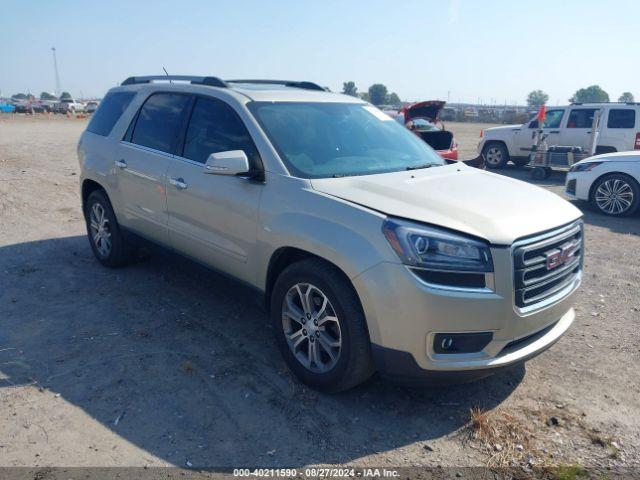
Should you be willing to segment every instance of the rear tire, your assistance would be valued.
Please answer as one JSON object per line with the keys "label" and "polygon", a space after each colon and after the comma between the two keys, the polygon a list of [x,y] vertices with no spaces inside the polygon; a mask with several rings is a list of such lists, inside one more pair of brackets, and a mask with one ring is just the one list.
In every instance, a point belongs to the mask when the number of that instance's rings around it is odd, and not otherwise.
{"label": "rear tire", "polygon": [[595,181],[592,190],[590,201],[593,206],[601,213],[611,216],[628,216],[633,214],[638,208],[640,201],[640,186],[637,181],[628,175],[624,174],[611,174],[602,176]]}
{"label": "rear tire", "polygon": [[328,392],[336,392],[349,389],[367,380],[374,372],[369,335],[363,310],[353,286],[336,267],[320,259],[313,258],[297,262],[287,267],[279,276],[274,286],[271,299],[270,315],[277,344],[286,363],[299,380],[313,388]]}
{"label": "rear tire", "polygon": [[123,266],[129,263],[133,258],[135,250],[127,244],[116,219],[113,209],[106,193],[102,190],[96,190],[90,194],[86,202],[84,214],[89,242],[94,255],[104,266],[113,268]]}
{"label": "rear tire", "polygon": [[483,147],[482,154],[484,157],[487,168],[494,169],[503,168],[511,158],[505,145],[500,142],[489,142]]}

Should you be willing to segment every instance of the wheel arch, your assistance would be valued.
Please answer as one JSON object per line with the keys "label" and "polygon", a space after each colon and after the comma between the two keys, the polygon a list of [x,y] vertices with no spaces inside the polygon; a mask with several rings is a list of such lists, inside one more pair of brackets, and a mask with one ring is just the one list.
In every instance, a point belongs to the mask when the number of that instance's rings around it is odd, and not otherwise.
{"label": "wheel arch", "polygon": [[82,204],[83,212],[85,207],[87,199],[91,193],[98,190],[102,190],[105,194],[109,198],[105,188],[99,183],[91,179],[85,179],[82,183],[81,193],[82,199]]}
{"label": "wheel arch", "polygon": [[297,262],[308,259],[317,259],[322,261],[333,267],[352,287],[362,309],[362,303],[357,291],[351,280],[344,270],[333,262],[306,250],[291,246],[284,246],[275,250],[271,256],[268,265],[265,284],[265,307],[269,312],[273,288],[280,274],[289,266]]}

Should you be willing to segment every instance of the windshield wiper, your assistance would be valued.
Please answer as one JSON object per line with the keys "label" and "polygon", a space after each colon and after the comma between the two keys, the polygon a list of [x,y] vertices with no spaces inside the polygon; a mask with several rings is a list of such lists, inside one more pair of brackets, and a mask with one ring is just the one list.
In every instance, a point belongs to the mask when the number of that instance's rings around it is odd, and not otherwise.
{"label": "windshield wiper", "polygon": [[409,171],[410,170],[414,170],[428,168],[435,166],[439,166],[441,164],[431,163],[426,163],[428,164],[424,164],[412,166],[408,166],[405,170]]}

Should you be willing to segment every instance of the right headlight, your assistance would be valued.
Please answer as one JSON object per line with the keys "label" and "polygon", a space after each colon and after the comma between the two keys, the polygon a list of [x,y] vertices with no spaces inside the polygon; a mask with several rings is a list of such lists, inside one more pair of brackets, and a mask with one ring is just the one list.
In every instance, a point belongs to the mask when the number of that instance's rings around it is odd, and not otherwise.
{"label": "right headlight", "polygon": [[383,232],[395,252],[406,265],[437,271],[443,271],[467,273],[484,273],[493,272],[493,264],[490,250],[487,243],[441,229],[411,223],[398,220],[387,219],[383,225]]}

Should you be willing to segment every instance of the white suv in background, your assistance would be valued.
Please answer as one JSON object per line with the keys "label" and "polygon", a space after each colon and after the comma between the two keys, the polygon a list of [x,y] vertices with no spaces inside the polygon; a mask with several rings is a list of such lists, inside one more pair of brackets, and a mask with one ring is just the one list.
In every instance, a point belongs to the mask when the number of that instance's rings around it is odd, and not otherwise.
{"label": "white suv in background", "polygon": [[[358,98],[331,93],[310,82],[249,80],[223,81],[215,77],[157,76],[131,78],[106,94],[78,144],[82,201],[91,248],[99,261],[110,268],[125,265],[142,239],[159,244],[236,278],[254,288],[266,301],[276,342],[288,366],[303,381],[316,388],[333,391],[347,389],[367,379],[375,370],[398,379],[472,379],[526,360],[542,352],[560,338],[574,321],[573,298],[582,278],[583,232],[580,210],[558,196],[535,186],[458,163],[448,165],[430,146],[381,111]],[[238,326],[229,335],[263,336],[268,330],[258,319]]]}
{"label": "white suv in background", "polygon": [[[557,107],[548,107],[543,129],[547,135],[546,144],[553,145],[580,146],[587,151],[591,137],[593,119],[596,109],[601,112],[598,136],[596,144],[596,154],[640,149],[640,103],[590,103],[580,104],[576,103],[569,106]],[[538,120],[534,118],[523,125],[512,125],[488,128],[483,131],[481,140],[478,146],[478,152],[483,154],[488,168],[499,168],[505,166],[510,160],[518,166],[528,163],[534,135],[538,128]]]}

